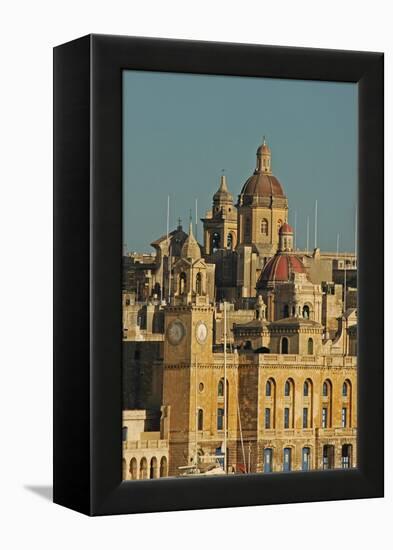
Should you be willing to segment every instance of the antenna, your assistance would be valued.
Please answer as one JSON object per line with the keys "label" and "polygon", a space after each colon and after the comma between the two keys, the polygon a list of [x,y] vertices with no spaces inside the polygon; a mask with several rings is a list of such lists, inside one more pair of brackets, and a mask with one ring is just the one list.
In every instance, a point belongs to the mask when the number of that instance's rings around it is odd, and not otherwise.
{"label": "antenna", "polygon": [[337,233],[337,237],[336,254],[336,259],[338,259],[339,251],[340,235],[341,234]]}
{"label": "antenna", "polygon": [[317,246],[317,226],[318,208],[318,202],[316,199],[315,204],[315,211],[314,230],[314,247],[316,250]]}

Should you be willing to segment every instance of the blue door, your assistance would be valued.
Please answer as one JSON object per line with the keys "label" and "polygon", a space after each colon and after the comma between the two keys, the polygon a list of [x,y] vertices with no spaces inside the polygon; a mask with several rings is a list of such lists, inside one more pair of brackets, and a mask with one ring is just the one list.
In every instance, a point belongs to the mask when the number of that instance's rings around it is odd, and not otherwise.
{"label": "blue door", "polygon": [[302,450],[302,470],[305,471],[311,470],[310,469],[310,448],[306,447],[305,446]]}
{"label": "blue door", "polygon": [[273,453],[272,449],[268,448],[265,448],[267,449],[264,449],[264,473],[268,473],[272,472],[272,470],[273,464],[272,466]]}
{"label": "blue door", "polygon": [[291,448],[285,448],[284,451],[284,457],[283,470],[284,472],[288,472],[291,471]]}

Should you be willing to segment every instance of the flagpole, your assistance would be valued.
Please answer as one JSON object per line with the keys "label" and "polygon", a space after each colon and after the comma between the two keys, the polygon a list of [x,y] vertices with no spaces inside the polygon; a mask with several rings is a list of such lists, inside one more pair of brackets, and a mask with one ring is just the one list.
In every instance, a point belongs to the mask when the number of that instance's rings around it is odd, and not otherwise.
{"label": "flagpole", "polygon": [[318,202],[316,199],[315,204],[315,211],[314,230],[314,247],[316,250],[317,246],[317,226],[318,208]]}
{"label": "flagpole", "polygon": [[[170,248],[171,250],[169,239],[169,229],[170,207],[170,195],[168,195],[167,200],[167,238],[168,254],[167,258],[168,268],[168,288],[167,292],[168,300],[168,304],[170,301],[170,290],[171,280],[170,282],[171,276],[171,259]],[[161,297],[162,295],[162,289],[161,291]]]}

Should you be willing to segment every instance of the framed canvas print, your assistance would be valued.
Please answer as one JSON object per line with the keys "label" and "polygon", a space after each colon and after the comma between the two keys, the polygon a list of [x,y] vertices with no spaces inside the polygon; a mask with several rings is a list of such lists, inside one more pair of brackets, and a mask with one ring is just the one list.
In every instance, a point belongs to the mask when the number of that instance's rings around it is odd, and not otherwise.
{"label": "framed canvas print", "polygon": [[372,53],[91,35],[54,48],[54,502],[87,514],[96,515],[374,497],[383,496],[383,54]]}

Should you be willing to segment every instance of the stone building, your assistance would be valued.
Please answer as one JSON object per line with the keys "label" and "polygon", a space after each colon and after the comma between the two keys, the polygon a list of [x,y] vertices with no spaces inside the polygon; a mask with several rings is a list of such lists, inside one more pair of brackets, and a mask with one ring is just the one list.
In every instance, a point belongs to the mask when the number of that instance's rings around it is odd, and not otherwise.
{"label": "stone building", "polygon": [[136,268],[136,257],[123,268],[136,273],[123,276],[125,281],[144,281],[144,293],[133,283],[123,289],[123,432],[124,480],[179,475],[180,468],[217,459],[229,472],[265,472],[356,467],[357,393],[357,327],[356,256],[348,253],[333,254],[316,249],[312,252],[294,250],[294,233],[288,222],[288,202],[281,184],[272,174],[271,152],[265,141],[258,149],[256,170],[243,186],[235,206],[224,175],[213,198],[212,210],[203,218],[204,242],[202,247],[194,237],[191,224],[187,235],[181,227],[154,242],[154,261],[145,260]]}
{"label": "stone building", "polygon": [[149,424],[152,419],[148,411],[144,410],[123,410],[123,417],[122,433],[123,447],[122,472],[122,480],[153,479],[168,476],[168,441],[166,431],[166,422],[165,411],[163,411],[163,419],[160,427],[157,431],[153,430]]}

